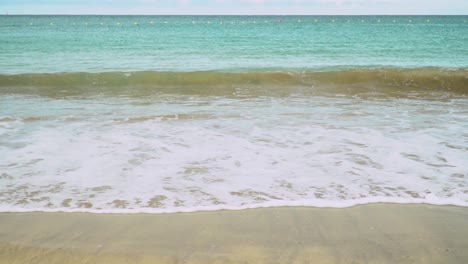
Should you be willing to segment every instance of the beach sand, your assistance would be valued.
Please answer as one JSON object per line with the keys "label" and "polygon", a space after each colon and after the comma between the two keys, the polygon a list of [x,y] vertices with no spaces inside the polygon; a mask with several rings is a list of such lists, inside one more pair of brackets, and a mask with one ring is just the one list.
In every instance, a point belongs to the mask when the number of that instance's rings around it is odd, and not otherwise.
{"label": "beach sand", "polygon": [[77,213],[0,213],[0,263],[468,263],[468,208],[449,206],[387,204],[373,204],[341,209],[331,209],[300,207],[267,208],[236,211],[222,211],[166,214],[99,214]]}

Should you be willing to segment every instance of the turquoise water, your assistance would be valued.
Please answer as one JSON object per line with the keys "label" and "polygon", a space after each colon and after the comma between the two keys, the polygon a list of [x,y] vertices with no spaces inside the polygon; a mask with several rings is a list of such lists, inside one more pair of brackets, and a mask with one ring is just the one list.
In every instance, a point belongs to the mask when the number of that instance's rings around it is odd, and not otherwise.
{"label": "turquoise water", "polygon": [[468,206],[468,18],[461,16],[110,16],[0,16],[0,211],[63,211],[149,213],[287,206],[343,207],[376,202],[445,204]]}
{"label": "turquoise water", "polygon": [[140,71],[148,70],[169,71],[226,70],[267,70],[340,69],[378,67],[428,67],[459,68],[468,66],[468,17],[457,16],[251,16],[22,16],[0,16],[1,52],[0,73],[65,72]]}

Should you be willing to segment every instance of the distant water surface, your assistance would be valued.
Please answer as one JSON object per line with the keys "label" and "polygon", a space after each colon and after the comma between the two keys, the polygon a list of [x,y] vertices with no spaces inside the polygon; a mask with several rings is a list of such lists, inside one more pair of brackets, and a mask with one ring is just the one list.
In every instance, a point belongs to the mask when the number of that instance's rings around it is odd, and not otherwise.
{"label": "distant water surface", "polygon": [[0,16],[0,28],[2,56],[0,66],[0,73],[133,71],[154,70],[163,71],[226,70],[281,70],[362,68],[375,67],[466,67],[468,63],[468,17],[458,16],[254,16],[40,16]]}

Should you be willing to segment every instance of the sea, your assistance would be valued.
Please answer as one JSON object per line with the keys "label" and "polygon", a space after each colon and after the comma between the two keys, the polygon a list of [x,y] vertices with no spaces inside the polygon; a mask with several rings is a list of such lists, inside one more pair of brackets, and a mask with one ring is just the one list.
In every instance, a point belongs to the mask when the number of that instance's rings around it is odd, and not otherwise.
{"label": "sea", "polygon": [[345,207],[371,203],[419,203],[468,207],[468,16],[22,16],[2,15],[0,19],[0,212],[17,212],[166,213],[282,206]]}

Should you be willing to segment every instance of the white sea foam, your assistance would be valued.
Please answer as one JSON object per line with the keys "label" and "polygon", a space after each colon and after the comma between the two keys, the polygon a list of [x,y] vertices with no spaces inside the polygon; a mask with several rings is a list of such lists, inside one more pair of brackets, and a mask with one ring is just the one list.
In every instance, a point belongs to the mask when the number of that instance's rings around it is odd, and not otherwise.
{"label": "white sea foam", "polygon": [[261,97],[245,99],[156,95],[148,98],[106,98],[74,100],[63,100],[16,96],[2,96],[0,103],[9,102],[9,108],[0,108],[0,211],[16,212],[31,211],[82,211],[98,213],[121,212],[130,213],[143,212],[156,213],[285,206],[345,207],[359,204],[379,202],[445,204],[468,206],[468,100],[463,98],[443,101],[427,100],[389,99],[383,100],[346,97]]}

